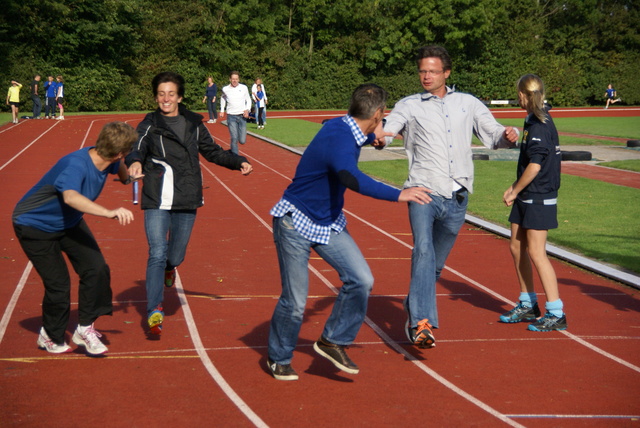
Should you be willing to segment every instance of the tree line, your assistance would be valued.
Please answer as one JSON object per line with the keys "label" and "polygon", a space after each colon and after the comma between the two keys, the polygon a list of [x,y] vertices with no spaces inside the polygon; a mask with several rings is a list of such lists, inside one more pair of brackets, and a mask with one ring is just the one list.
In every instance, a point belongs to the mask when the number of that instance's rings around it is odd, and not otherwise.
{"label": "tree line", "polygon": [[66,105],[69,111],[105,111],[146,110],[154,108],[149,81],[157,72],[170,70],[181,73],[188,82],[184,104],[200,110],[207,75],[212,75],[219,87],[227,84],[229,71],[238,70],[244,83],[251,84],[256,77],[263,78],[272,109],[301,109],[346,108],[353,88],[363,82],[376,82],[390,91],[390,106],[401,97],[421,90],[415,69],[414,50],[425,44],[445,45],[454,60],[449,83],[482,99],[514,99],[516,78],[527,73],[539,74],[546,83],[549,101],[556,106],[604,105],[604,91],[610,82],[626,104],[640,104],[640,81],[637,69],[640,59],[640,23],[638,0],[235,0],[5,0],[0,11],[0,78],[7,89],[14,78],[25,86],[20,97],[29,99],[27,88],[34,74],[64,76]]}

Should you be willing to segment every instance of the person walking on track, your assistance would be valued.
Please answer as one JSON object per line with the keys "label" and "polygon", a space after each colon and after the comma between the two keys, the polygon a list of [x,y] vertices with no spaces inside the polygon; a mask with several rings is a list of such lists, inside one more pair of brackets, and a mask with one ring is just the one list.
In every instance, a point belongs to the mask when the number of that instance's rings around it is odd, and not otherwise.
{"label": "person walking on track", "polygon": [[221,108],[220,119],[224,118],[225,110],[227,115],[227,124],[230,135],[230,145],[232,153],[239,154],[238,144],[246,144],[247,122],[252,103],[247,86],[241,83],[238,71],[232,71],[229,78],[230,84],[222,88]]}
{"label": "person walking on track", "polygon": [[152,79],[153,94],[158,106],[157,110],[147,114],[137,128],[139,139],[126,159],[130,175],[136,177],[144,174],[141,203],[141,207],[144,211],[145,228],[149,249],[146,271],[147,319],[150,333],[157,336],[162,333],[164,318],[163,300],[165,287],[172,287],[176,278],[176,268],[183,262],[195,220],[197,209],[203,205],[203,187],[199,156],[200,154],[208,161],[233,170],[239,170],[244,176],[252,173],[252,165],[243,157],[224,149],[215,143],[203,122],[203,117],[187,109],[181,104],[185,90],[184,77],[172,72],[161,72]]}

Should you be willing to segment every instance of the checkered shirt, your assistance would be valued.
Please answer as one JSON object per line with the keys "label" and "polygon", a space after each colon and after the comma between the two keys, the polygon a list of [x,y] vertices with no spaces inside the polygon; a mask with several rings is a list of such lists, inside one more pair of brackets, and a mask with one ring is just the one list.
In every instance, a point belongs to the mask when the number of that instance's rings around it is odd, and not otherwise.
{"label": "checkered shirt", "polygon": [[[283,198],[271,209],[270,214],[275,217],[282,217],[291,211],[294,228],[304,237],[313,242],[326,245],[329,241],[331,230],[335,230],[338,234],[344,229],[347,223],[345,215],[342,211],[338,217],[331,225],[327,226],[320,225],[316,223],[299,210],[290,202]],[[367,141],[367,137],[360,128],[351,116],[347,115],[343,117],[343,121],[348,124],[357,144],[361,146]]]}

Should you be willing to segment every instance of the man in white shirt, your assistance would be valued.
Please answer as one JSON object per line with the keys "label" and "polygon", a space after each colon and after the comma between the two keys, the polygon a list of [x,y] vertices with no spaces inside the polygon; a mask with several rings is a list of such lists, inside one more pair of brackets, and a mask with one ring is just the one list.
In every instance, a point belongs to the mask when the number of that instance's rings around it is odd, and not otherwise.
{"label": "man in white shirt", "polygon": [[264,85],[261,78],[257,78],[254,83],[251,90],[252,98],[255,104],[255,111],[256,123],[260,122],[259,121],[258,115],[257,92],[261,89],[264,95],[263,100],[263,104],[260,106],[263,107],[262,114],[262,121],[263,125],[266,124],[266,106],[268,102],[268,99]]}
{"label": "man in white shirt", "polygon": [[[464,223],[469,193],[473,192],[474,167],[472,159],[471,142],[474,133],[487,148],[514,147],[518,137],[517,129],[503,126],[497,122],[487,107],[479,100],[471,95],[458,92],[446,86],[446,80],[451,73],[452,63],[446,50],[439,46],[426,46],[419,49],[417,59],[418,73],[424,92],[409,96],[399,101],[386,119],[385,131],[394,134],[402,133],[409,162],[409,176],[403,188],[424,187],[431,190],[432,201],[427,204],[409,203],[409,215],[414,241],[410,287],[405,303],[408,318],[405,328],[408,339],[420,348],[431,348],[436,345],[432,330],[439,326],[436,302],[436,284],[461,227]],[[387,138],[386,144],[393,139]]]}
{"label": "man in white shirt", "polygon": [[228,115],[227,121],[227,125],[229,129],[231,141],[231,151],[238,155],[238,143],[245,144],[246,140],[246,118],[248,118],[252,101],[247,86],[239,82],[239,73],[233,70],[230,74],[230,84],[222,88],[221,109],[220,117],[224,119],[225,111],[225,107]]}

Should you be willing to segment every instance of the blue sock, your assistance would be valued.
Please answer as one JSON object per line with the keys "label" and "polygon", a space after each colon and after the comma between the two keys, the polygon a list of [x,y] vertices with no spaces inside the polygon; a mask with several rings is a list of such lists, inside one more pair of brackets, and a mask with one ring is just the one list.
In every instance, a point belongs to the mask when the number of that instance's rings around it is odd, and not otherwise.
{"label": "blue sock", "polygon": [[522,304],[523,307],[525,307],[529,308],[534,306],[534,305],[537,301],[537,297],[536,293],[533,293],[521,292],[519,299],[519,300]]}
{"label": "blue sock", "polygon": [[561,299],[557,299],[556,301],[550,302],[546,302],[545,307],[545,309],[553,315],[557,317],[562,317],[564,313],[563,310],[563,303]]}

